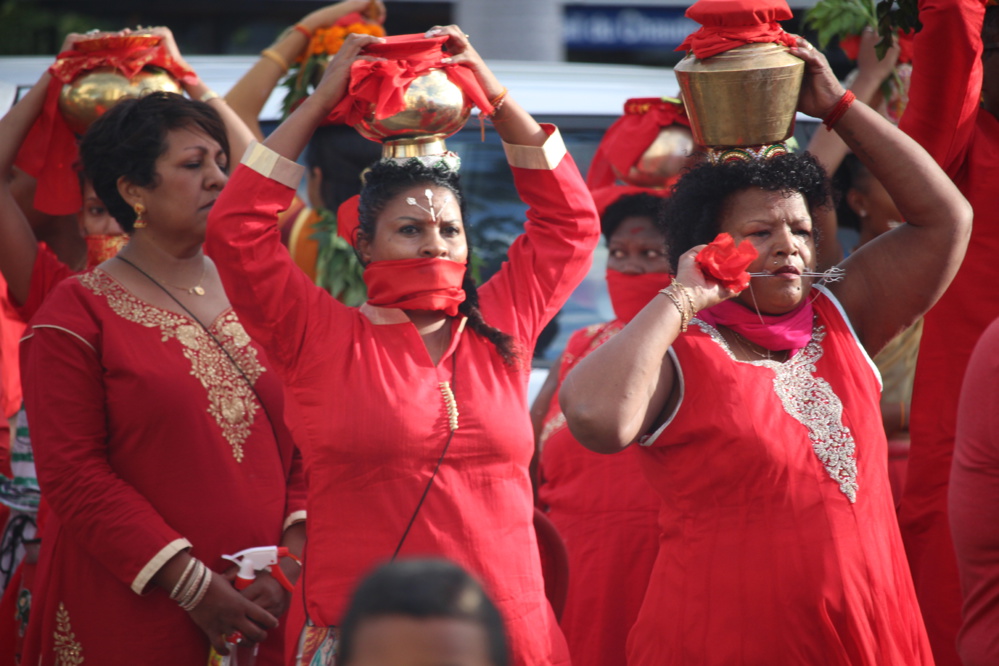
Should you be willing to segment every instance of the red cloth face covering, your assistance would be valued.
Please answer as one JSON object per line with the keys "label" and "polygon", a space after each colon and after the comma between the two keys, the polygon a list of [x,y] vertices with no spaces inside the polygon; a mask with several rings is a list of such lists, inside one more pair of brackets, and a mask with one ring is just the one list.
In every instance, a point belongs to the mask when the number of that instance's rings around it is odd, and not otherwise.
{"label": "red cloth face covering", "polygon": [[668,286],[672,280],[672,275],[664,273],[627,274],[608,268],[606,272],[607,286],[613,308],[617,319],[625,323],[630,322],[655,296],[658,292]]}
{"label": "red cloth face covering", "polygon": [[748,340],[767,349],[775,351],[791,350],[792,355],[807,345],[811,338],[813,319],[813,307],[810,298],[806,298],[804,302],[790,312],[782,315],[764,315],[730,299],[698,313],[696,317],[715,327],[720,324],[729,328]]}
{"label": "red cloth face covering", "polygon": [[407,310],[420,310],[443,311],[451,317],[457,316],[459,305],[466,299],[462,284],[468,264],[435,258],[417,258],[413,259],[379,261],[368,263],[363,275],[368,291],[368,303],[374,306]]}

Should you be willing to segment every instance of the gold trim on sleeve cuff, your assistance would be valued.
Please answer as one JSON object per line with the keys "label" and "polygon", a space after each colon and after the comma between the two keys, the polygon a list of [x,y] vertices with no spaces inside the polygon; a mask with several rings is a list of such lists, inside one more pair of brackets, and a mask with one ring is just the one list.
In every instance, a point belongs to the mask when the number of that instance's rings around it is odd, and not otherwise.
{"label": "gold trim on sleeve cuff", "polygon": [[173,556],[184,549],[192,547],[192,544],[187,540],[183,538],[178,538],[168,544],[145,565],[132,582],[131,589],[137,594],[142,594],[152,578]]}
{"label": "gold trim on sleeve cuff", "polygon": [[527,146],[503,143],[508,162],[513,167],[538,170],[554,170],[566,154],[567,150],[557,127],[547,124],[542,124],[542,128],[549,133],[549,137],[542,146]]}
{"label": "gold trim on sleeve cuff", "polygon": [[306,510],[300,510],[292,513],[285,519],[282,531],[286,530],[295,524],[306,520]]}
{"label": "gold trim on sleeve cuff", "polygon": [[247,148],[241,162],[261,175],[276,181],[293,189],[297,189],[301,181],[304,171],[303,166],[282,156],[263,145],[257,142],[253,142]]}

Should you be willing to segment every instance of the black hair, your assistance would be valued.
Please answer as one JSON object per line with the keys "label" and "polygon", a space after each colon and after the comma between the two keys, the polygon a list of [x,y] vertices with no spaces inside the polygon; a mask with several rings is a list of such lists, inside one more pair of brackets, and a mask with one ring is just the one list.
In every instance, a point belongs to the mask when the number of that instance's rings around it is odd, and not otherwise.
{"label": "black hair", "polygon": [[838,226],[861,231],[861,221],[859,215],[850,207],[847,195],[852,188],[864,193],[868,193],[873,176],[870,171],[853,152],[847,153],[833,177],[831,182]]}
{"label": "black hair", "polygon": [[475,579],[459,566],[445,560],[396,560],[382,565],[364,579],[356,589],[341,623],[338,662],[347,665],[354,655],[356,635],[359,627],[365,620],[387,616],[403,616],[422,619],[447,618],[467,621],[483,626],[487,635],[489,656],[493,666],[507,666],[509,657],[503,621],[498,609]]}
{"label": "black hair", "polygon": [[810,153],[792,153],[763,160],[735,161],[718,164],[703,163],[693,167],[683,175],[675,185],[659,222],[667,238],[668,250],[671,266],[678,266],[680,256],[695,246],[712,242],[720,231],[721,216],[727,202],[732,195],[744,190],[758,188],[787,195],[801,194],[812,214],[816,208],[830,206],[829,182],[824,170]]}
{"label": "black hair", "polygon": [[122,100],[95,121],[83,136],[80,146],[81,160],[85,174],[91,181],[98,197],[103,201],[109,212],[125,231],[132,232],[136,213],[118,192],[118,179],[123,176],[130,182],[143,187],[156,187],[155,162],[167,149],[166,137],[169,131],[186,128],[197,129],[218,143],[229,159],[229,145],[224,123],[218,113],[207,103],[191,100],[177,93],[154,92],[141,97]]}
{"label": "black hair", "polygon": [[[321,172],[320,191],[323,207],[335,212],[342,202],[359,193],[361,187],[361,175],[366,168],[379,159],[381,152],[381,144],[364,138],[353,127],[342,125],[330,125],[318,127],[309,143],[305,158],[305,163],[309,169],[318,168]],[[319,202],[312,202],[317,208]]]}
{"label": "black hair", "polygon": [[[376,162],[366,174],[360,196],[358,210],[359,224],[358,233],[370,239],[374,238],[377,218],[391,200],[407,189],[423,185],[430,185],[450,190],[458,203],[464,220],[465,214],[465,205],[460,189],[458,173],[442,165],[430,167],[414,159],[401,164],[388,160]],[[519,356],[514,337],[490,325],[484,319],[481,313],[476,284],[467,270],[462,285],[466,297],[459,307],[459,311],[468,318],[468,327],[490,341],[508,366],[516,366]]]}
{"label": "black hair", "polygon": [[623,221],[630,217],[647,217],[654,223],[660,219],[665,205],[665,198],[646,193],[637,193],[628,195],[623,195],[607,206],[601,218],[601,231],[608,243],[611,237]]}

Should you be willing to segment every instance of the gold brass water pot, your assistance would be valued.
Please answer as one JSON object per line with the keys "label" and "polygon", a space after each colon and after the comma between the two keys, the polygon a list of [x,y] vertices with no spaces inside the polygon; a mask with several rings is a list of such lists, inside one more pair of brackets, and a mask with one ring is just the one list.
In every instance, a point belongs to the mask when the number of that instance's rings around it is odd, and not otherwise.
{"label": "gold brass water pot", "polygon": [[661,129],[657,137],[625,175],[612,166],[617,178],[633,186],[654,188],[665,187],[689,163],[689,156],[694,152],[694,143],[690,129],[680,125],[672,125]]}
{"label": "gold brass water pot", "polygon": [[431,70],[412,81],[404,96],[405,108],[390,117],[379,119],[375,117],[373,104],[368,116],[354,127],[362,136],[386,144],[383,153],[390,150],[392,156],[414,156],[440,153],[445,151],[443,140],[460,130],[469,118],[472,104],[462,89],[448,79],[444,70]]}
{"label": "gold brass water pot", "polygon": [[139,72],[130,80],[112,67],[101,67],[82,74],[70,83],[63,86],[58,102],[60,110],[72,131],[78,134],[83,134],[91,123],[117,102],[124,98],[141,96],[149,92],[158,91],[181,93],[182,89],[176,79],[164,70],[154,67],[148,67]]}
{"label": "gold brass water pot", "polygon": [[695,140],[699,144],[707,146],[755,146],[783,141],[792,135],[798,98],[805,67],[804,61],[790,54],[786,47],[772,43],[750,43],[701,60],[690,53],[674,68]]}

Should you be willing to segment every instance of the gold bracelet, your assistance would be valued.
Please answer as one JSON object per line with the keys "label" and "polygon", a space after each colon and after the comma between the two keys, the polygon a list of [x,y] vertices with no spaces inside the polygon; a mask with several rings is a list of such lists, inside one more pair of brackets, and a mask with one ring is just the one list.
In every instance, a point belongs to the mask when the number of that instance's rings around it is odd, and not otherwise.
{"label": "gold bracelet", "polygon": [[262,57],[270,60],[282,68],[283,73],[287,73],[289,69],[289,65],[283,56],[272,48],[269,48],[259,52]]}
{"label": "gold bracelet", "polygon": [[201,102],[205,102],[206,103],[212,100],[212,99],[216,99],[220,98],[219,94],[214,91],[210,89],[199,98]]}
{"label": "gold bracelet", "polygon": [[659,291],[659,293],[668,297],[673,303],[677,309],[681,317],[680,332],[686,332],[688,323],[690,318],[687,309],[679,296],[675,292],[673,284]]}
{"label": "gold bracelet", "polygon": [[688,320],[693,318],[697,314],[697,310],[693,307],[693,294],[687,286],[677,280],[673,280],[672,284],[679,288],[683,292],[686,303],[689,309],[689,315]]}

